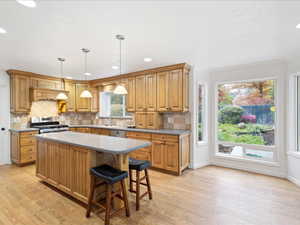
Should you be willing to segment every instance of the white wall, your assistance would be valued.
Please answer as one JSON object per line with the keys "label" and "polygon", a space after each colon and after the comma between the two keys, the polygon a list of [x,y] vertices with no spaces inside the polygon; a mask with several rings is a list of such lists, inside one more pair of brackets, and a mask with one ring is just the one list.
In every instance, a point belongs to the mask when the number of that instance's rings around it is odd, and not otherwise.
{"label": "white wall", "polygon": [[10,107],[9,103],[10,99],[9,88],[9,78],[5,71],[0,69],[0,94],[1,98],[0,103],[1,103],[0,114],[0,128],[4,127],[7,130],[3,131],[0,131],[0,165],[6,164],[10,163],[10,150],[9,133],[8,128],[9,130],[10,120]]}

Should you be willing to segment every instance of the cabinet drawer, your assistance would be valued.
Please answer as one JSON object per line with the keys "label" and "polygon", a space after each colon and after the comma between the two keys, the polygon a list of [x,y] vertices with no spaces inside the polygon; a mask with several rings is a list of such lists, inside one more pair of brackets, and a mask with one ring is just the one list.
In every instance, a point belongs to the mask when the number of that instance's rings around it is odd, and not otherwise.
{"label": "cabinet drawer", "polygon": [[151,154],[150,152],[142,151],[140,150],[142,149],[134,151],[129,154],[131,158],[133,158],[139,160],[146,160],[151,161]]}
{"label": "cabinet drawer", "polygon": [[21,137],[20,140],[20,145],[23,146],[32,145],[36,145],[36,138],[31,136],[24,136],[26,137]]}
{"label": "cabinet drawer", "polygon": [[126,133],[128,134],[126,135],[128,138],[132,138],[145,139],[151,139],[151,135],[152,137],[151,133],[135,132],[130,132],[132,131]]}
{"label": "cabinet drawer", "polygon": [[21,163],[32,162],[30,161],[35,161],[36,157],[36,151],[35,146],[25,146],[27,147],[22,147],[21,150]]}
{"label": "cabinet drawer", "polygon": [[20,135],[22,137],[31,137],[39,133],[36,131],[32,131],[30,132],[21,132]]}
{"label": "cabinet drawer", "polygon": [[153,134],[152,137],[153,140],[165,141],[172,142],[179,142],[179,137],[176,135],[167,135],[157,134]]}

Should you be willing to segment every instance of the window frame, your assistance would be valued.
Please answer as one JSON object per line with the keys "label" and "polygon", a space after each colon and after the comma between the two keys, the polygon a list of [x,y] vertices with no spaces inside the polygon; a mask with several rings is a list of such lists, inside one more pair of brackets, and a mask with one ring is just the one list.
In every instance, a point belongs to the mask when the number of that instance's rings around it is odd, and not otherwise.
{"label": "window frame", "polygon": [[[278,163],[279,161],[278,140],[279,136],[278,121],[279,116],[278,97],[279,92],[278,88],[278,84],[279,80],[277,77],[267,77],[263,78],[236,80],[230,80],[226,81],[216,82],[214,88],[215,95],[214,102],[214,114],[215,118],[214,131],[214,144],[215,142],[214,155],[216,157],[220,157],[236,159],[248,161],[267,163]],[[262,145],[251,144],[239,143],[235,143],[223,141],[218,141],[218,123],[219,125],[218,116],[219,111],[218,108],[218,103],[219,97],[218,89],[219,85],[238,83],[266,81],[267,80],[274,80],[275,82],[274,103],[276,110],[274,121],[274,145],[270,146]],[[219,152],[219,144],[238,146],[245,148],[249,148],[255,150],[259,150],[273,152],[273,162],[265,159],[256,159],[243,156],[239,157],[240,156],[233,156],[224,154]]]}
{"label": "window frame", "polygon": [[[207,116],[208,102],[207,83],[203,82],[199,82],[198,81],[196,91],[197,89],[197,94],[196,113],[196,141],[198,145],[204,145],[208,143],[208,120]],[[203,123],[202,132],[202,140],[199,140],[199,130],[198,126],[199,116],[199,98],[198,100],[199,95],[200,85],[203,89],[202,94],[203,103],[201,104],[203,105],[202,112],[202,125]]]}

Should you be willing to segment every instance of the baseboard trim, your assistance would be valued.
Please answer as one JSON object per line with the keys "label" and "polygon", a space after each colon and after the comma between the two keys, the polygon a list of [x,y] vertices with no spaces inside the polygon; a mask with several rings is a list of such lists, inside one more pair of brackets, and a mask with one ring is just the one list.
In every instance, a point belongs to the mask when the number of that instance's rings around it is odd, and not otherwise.
{"label": "baseboard trim", "polygon": [[292,176],[288,176],[287,179],[291,182],[300,187],[300,180]]}
{"label": "baseboard trim", "polygon": [[191,165],[192,170],[193,169],[197,169],[208,166],[209,165],[211,165],[211,163],[195,163]]}

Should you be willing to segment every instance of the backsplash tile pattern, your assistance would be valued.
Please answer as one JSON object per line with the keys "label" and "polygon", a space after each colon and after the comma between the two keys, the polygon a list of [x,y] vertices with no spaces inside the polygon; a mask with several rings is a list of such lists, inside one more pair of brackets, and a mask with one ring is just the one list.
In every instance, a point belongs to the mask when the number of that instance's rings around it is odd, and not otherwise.
{"label": "backsplash tile pattern", "polygon": [[[41,101],[33,104],[33,106],[30,115],[26,114],[11,114],[11,128],[24,128],[29,127],[29,124],[31,116],[52,116],[56,120],[63,124],[72,125],[111,125],[123,127],[127,127],[129,125],[134,125],[134,116],[131,118],[103,118],[99,117],[98,113],[89,113],[91,112],[83,113],[77,113],[73,112],[65,113],[59,115],[57,111],[57,107],[56,102],[52,101]],[[191,117],[189,112],[185,113],[163,113],[163,129],[191,129]]]}

